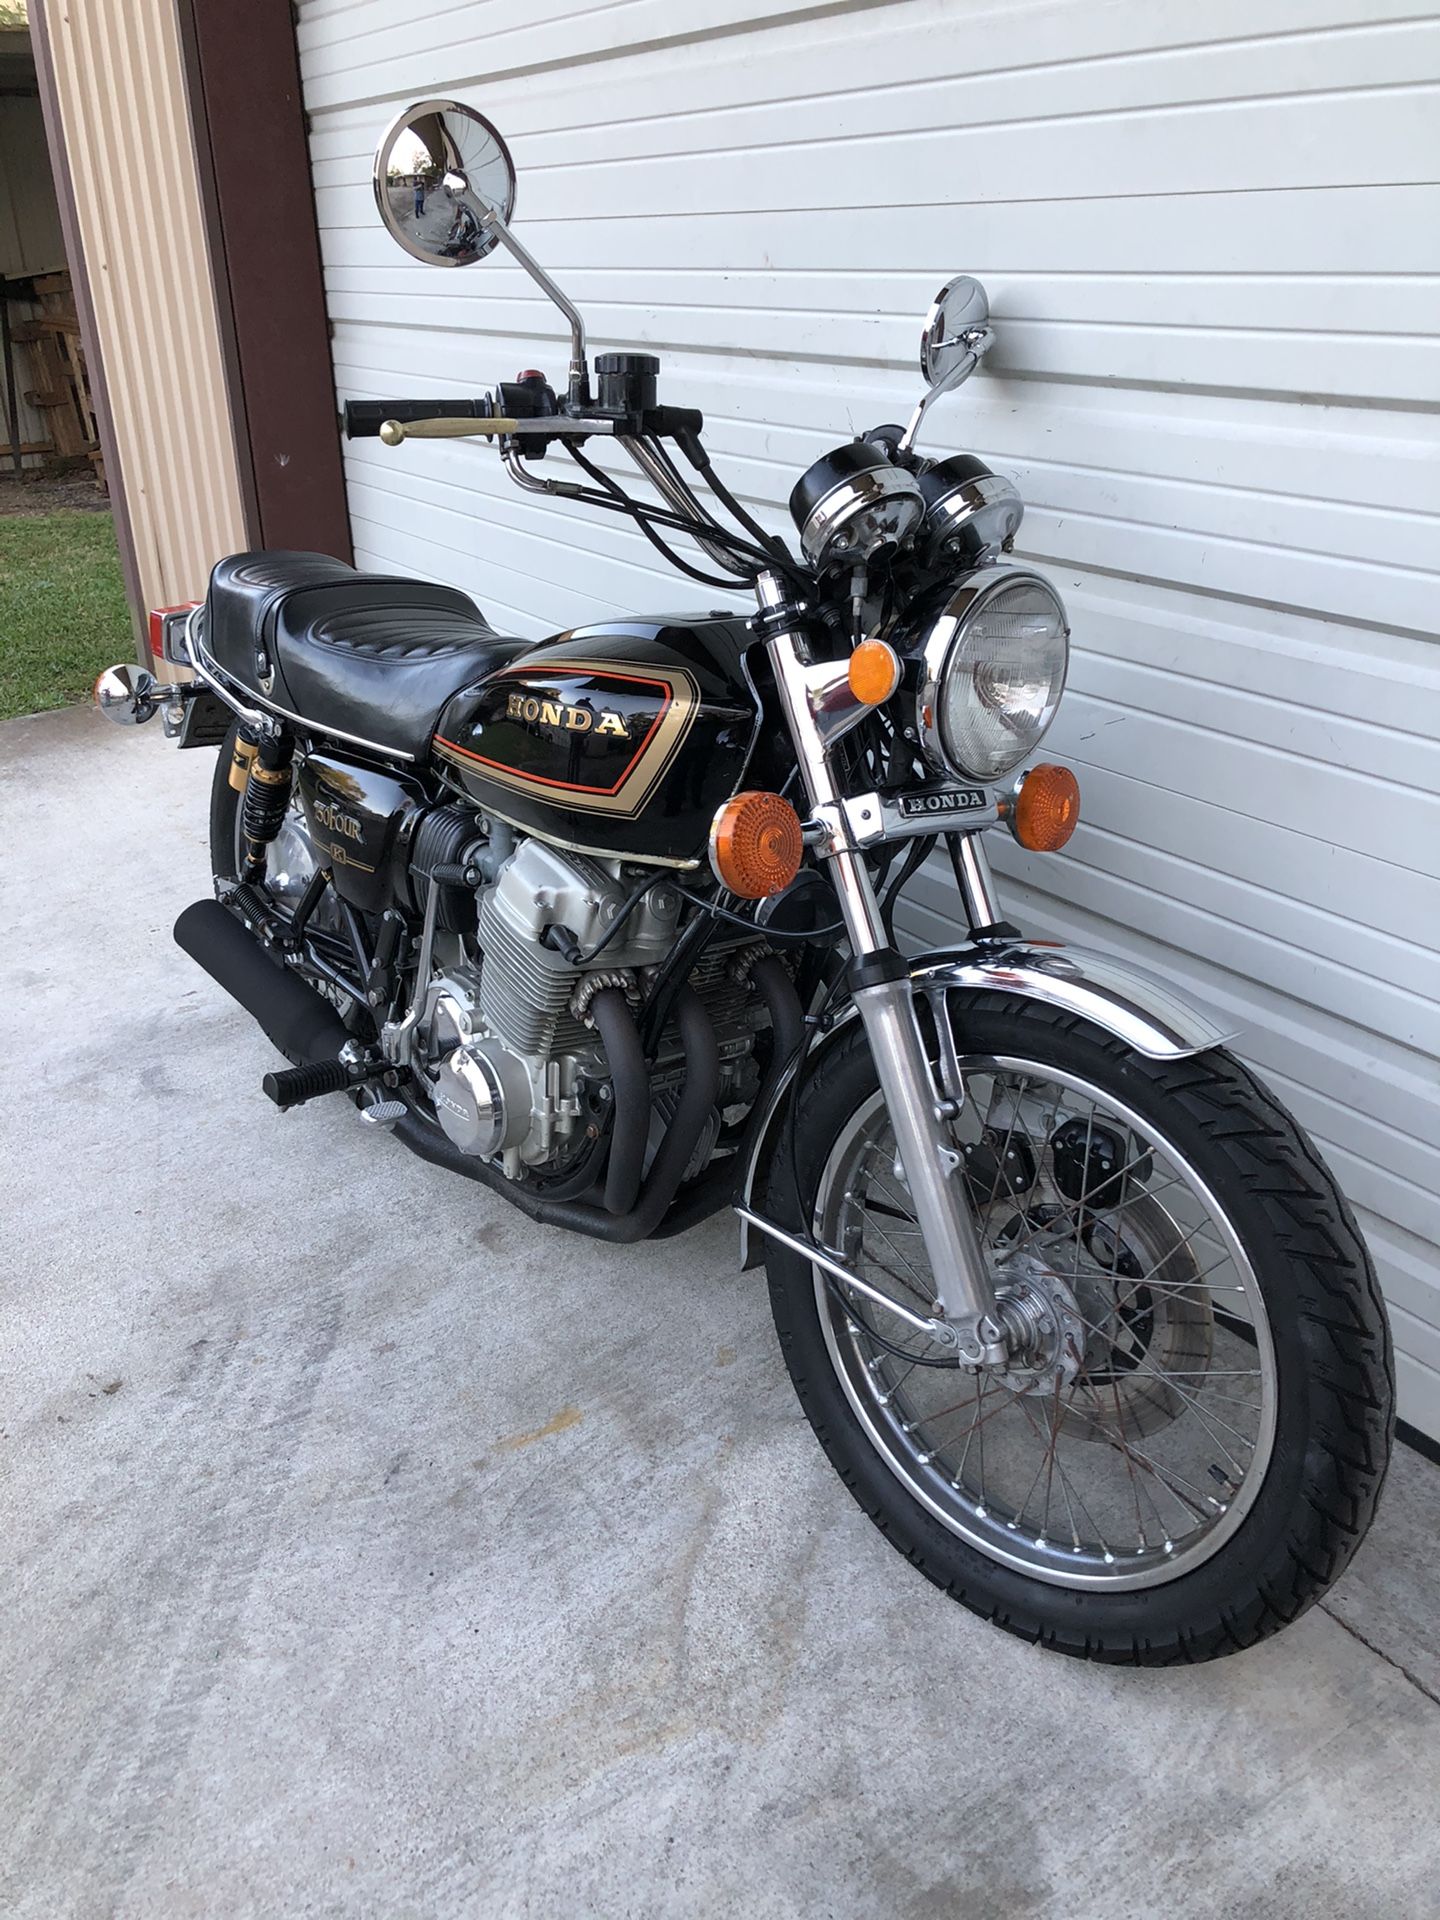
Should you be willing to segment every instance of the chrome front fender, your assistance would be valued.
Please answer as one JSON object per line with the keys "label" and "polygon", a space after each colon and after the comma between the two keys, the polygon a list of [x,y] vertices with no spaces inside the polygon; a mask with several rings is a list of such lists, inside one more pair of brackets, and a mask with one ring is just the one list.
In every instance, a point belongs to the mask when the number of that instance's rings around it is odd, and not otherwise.
{"label": "chrome front fender", "polygon": [[[997,947],[975,946],[924,953],[913,960],[910,974],[917,992],[928,997],[954,990],[987,990],[1035,1000],[1071,1013],[1111,1035],[1144,1057],[1178,1060],[1216,1047],[1235,1037],[1235,1031],[1179,995],[1167,982],[1132,963],[1083,949],[1055,944],[1018,941]],[[777,1128],[794,1076],[793,1065],[774,1089],[765,1112],[753,1130],[737,1196],[738,1204],[752,1206],[755,1175],[774,1150]],[[807,1058],[812,1065],[856,1013],[848,1004]],[[741,1266],[751,1265],[748,1225],[741,1220]]]}
{"label": "chrome front fender", "polygon": [[951,988],[987,989],[1034,999],[1072,1013],[1105,1030],[1143,1056],[1159,1059],[1182,1058],[1213,1048],[1234,1037],[1234,1032],[1183,998],[1167,982],[1132,963],[1087,950],[1055,944],[1020,941],[996,949],[975,947],[922,954],[912,964],[912,979],[922,993]]}

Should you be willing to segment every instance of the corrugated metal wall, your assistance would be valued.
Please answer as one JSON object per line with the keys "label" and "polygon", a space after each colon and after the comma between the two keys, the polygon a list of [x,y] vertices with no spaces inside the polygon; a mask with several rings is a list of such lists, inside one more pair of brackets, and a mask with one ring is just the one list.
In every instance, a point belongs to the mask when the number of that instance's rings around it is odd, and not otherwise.
{"label": "corrugated metal wall", "polygon": [[[434,273],[404,259],[377,226],[368,167],[378,129],[404,99],[453,91],[496,117],[520,164],[519,231],[586,310],[597,346],[653,346],[664,355],[662,398],[703,407],[728,477],[776,514],[804,464],[852,431],[903,416],[914,395],[917,322],[941,278],[968,269],[989,283],[1001,341],[983,374],[933,415],[932,447],[976,450],[1016,478],[1030,503],[1024,550],[1052,570],[1073,609],[1077,646],[1071,693],[1050,744],[1081,772],[1087,818],[1067,857],[1046,862],[997,846],[1010,910],[1031,928],[1126,950],[1189,982],[1244,1027],[1244,1047],[1320,1140],[1360,1213],[1381,1266],[1401,1348],[1402,1413],[1439,1433],[1440,1007],[1433,952],[1440,923],[1440,657],[1436,652],[1440,249],[1440,22],[1400,0],[1370,22],[1351,0],[1136,0],[1111,6],[910,0],[858,7],[736,0],[636,1],[581,10],[550,0],[306,0],[298,26],[341,394],[469,393],[526,365],[564,369],[560,322],[507,264]],[[514,631],[533,635],[592,613],[709,599],[658,571],[640,537],[513,492],[492,455],[468,447],[361,445],[346,456],[358,560],[459,582]],[[916,937],[944,935],[949,887],[936,875],[917,890]]]}
{"label": "corrugated metal wall", "polygon": [[241,500],[190,130],[173,0],[70,0],[46,7],[46,24],[81,237],[143,597],[149,606],[200,596],[217,557],[244,544]]}

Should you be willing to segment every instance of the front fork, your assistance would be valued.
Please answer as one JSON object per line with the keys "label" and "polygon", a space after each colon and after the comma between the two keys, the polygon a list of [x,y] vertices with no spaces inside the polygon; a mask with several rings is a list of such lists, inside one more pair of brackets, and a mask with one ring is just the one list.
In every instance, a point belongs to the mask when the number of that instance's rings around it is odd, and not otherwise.
{"label": "front fork", "polygon": [[[807,649],[802,630],[785,619],[789,597],[782,577],[766,571],[757,580],[757,594],[768,632],[767,649],[797,755],[812,815],[822,834],[815,851],[828,863],[852,951],[849,978],[854,1003],[864,1025],[935,1282],[935,1310],[956,1342],[958,1357],[972,1364],[1002,1364],[1008,1351],[997,1319],[994,1291],[969,1202],[963,1162],[946,1128],[963,1090],[937,1088],[918,1023],[909,966],[890,944],[867,868],[853,840],[805,679]],[[978,886],[988,895],[988,876],[978,846],[973,852]]]}

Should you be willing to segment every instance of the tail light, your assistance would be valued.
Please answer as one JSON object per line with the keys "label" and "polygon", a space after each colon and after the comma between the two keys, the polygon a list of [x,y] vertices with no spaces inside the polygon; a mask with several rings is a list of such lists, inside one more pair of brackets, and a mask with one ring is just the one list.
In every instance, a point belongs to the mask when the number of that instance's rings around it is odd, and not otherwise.
{"label": "tail light", "polygon": [[153,660],[157,663],[165,662],[174,665],[188,666],[190,662],[179,646],[180,637],[185,623],[200,602],[193,601],[151,610],[148,616],[148,645]]}

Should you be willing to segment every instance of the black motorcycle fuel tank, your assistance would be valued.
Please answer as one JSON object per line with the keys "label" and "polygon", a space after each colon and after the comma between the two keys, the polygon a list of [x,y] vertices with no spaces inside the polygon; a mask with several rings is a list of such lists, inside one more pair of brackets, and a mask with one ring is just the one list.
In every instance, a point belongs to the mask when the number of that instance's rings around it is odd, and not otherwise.
{"label": "black motorcycle fuel tank", "polygon": [[442,715],[432,750],[474,803],[525,829],[580,850],[690,867],[703,857],[713,813],[741,784],[759,732],[761,710],[741,658],[753,638],[740,615],[719,614],[623,619],[581,627],[558,635],[453,698]]}

